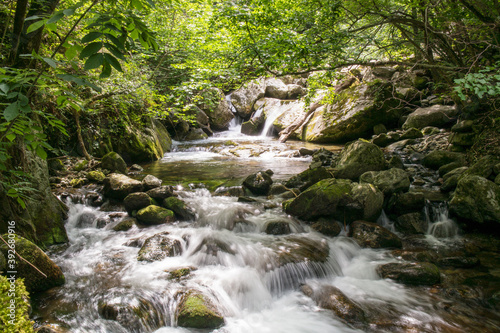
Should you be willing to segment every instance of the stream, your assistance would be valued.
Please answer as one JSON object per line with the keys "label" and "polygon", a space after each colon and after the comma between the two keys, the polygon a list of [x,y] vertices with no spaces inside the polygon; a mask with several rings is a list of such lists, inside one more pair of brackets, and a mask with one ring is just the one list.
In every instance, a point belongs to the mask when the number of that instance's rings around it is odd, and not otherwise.
{"label": "stream", "polygon": [[[37,323],[53,323],[72,332],[150,332],[163,333],[206,332],[227,333],[402,332],[494,332],[497,328],[499,316],[485,307],[480,309],[468,303],[454,305],[456,298],[446,298],[432,287],[408,287],[378,276],[376,269],[379,264],[401,261],[391,251],[361,248],[344,232],[333,238],[322,235],[300,221],[283,213],[278,199],[261,197],[257,202],[239,202],[237,197],[213,195],[214,188],[240,185],[245,177],[258,171],[272,169],[274,182],[287,179],[308,168],[311,158],[298,155],[297,150],[302,147],[314,149],[320,146],[298,142],[280,143],[269,137],[250,137],[239,134],[239,126],[235,123],[230,129],[207,140],[192,142],[175,142],[173,151],[166,154],[162,160],[145,165],[138,178],[151,174],[163,180],[163,184],[175,186],[177,194],[196,212],[196,220],[146,227],[135,227],[125,232],[113,231],[111,227],[125,215],[124,210],[104,211],[75,200],[67,202],[70,208],[66,227],[70,243],[49,249],[49,255],[64,271],[66,284],[34,297],[34,318]],[[177,327],[176,313],[179,301],[179,294],[187,290],[197,290],[215,304],[224,317],[224,325],[214,330],[192,329]],[[326,285],[337,287],[351,300],[362,307],[370,320],[367,326],[348,324],[331,311],[322,309],[299,289],[303,283],[311,286]],[[443,207],[429,207],[430,228],[425,240],[432,247],[448,247],[461,242],[456,226]],[[180,243],[180,254],[151,262],[137,260],[139,249],[145,239],[164,232]],[[264,231],[268,222],[275,220],[289,221],[292,234],[282,236],[268,235]],[[115,320],[104,319],[103,310],[106,306],[119,310]],[[170,271],[187,267],[189,274],[178,279],[170,278]],[[437,229],[446,232],[446,238],[437,238],[431,235]],[[392,224],[382,215],[378,222],[390,229]],[[311,260],[324,251],[325,260]],[[327,146],[328,150],[337,151],[342,147]],[[464,307],[471,313],[470,317],[464,314]]]}

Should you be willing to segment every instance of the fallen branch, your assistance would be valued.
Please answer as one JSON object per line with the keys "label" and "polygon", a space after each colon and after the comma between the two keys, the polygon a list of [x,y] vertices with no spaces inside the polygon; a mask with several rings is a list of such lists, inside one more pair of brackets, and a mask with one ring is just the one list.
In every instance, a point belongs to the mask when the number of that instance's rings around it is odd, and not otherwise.
{"label": "fallen branch", "polygon": [[39,269],[31,263],[25,259],[20,255],[17,252],[11,245],[10,246],[6,240],[0,235],[0,238],[8,247],[9,248],[14,251],[15,254],[22,260],[28,264],[41,274],[46,278],[47,278],[47,275],[45,274]]}

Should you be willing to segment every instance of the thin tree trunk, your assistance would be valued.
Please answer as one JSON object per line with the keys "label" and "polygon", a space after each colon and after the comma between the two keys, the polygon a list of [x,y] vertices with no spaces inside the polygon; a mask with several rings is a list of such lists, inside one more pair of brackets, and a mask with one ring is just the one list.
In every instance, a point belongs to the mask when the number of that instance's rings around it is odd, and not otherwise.
{"label": "thin tree trunk", "polygon": [[87,151],[81,133],[81,128],[79,119],[80,115],[79,113],[80,112],[75,109],[73,109],[73,114],[74,116],[77,129],[77,136],[78,144],[86,160],[90,161],[91,157]]}
{"label": "thin tree trunk", "polygon": [[24,22],[28,6],[28,0],[18,0],[15,11],[13,24],[12,45],[11,51],[9,57],[9,62],[14,63],[17,57],[20,41],[24,26]]}

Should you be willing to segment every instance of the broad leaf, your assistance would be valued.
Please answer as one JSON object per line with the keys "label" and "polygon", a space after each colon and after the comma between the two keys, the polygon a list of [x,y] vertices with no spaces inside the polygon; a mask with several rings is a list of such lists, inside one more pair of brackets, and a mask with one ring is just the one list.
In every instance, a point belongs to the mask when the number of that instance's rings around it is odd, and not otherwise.
{"label": "broad leaf", "polygon": [[46,152],[41,145],[38,145],[36,148],[36,154],[41,158],[44,160],[47,158],[47,154]]}
{"label": "broad leaf", "polygon": [[50,58],[45,57],[41,58],[51,67],[54,68],[58,67],[57,66],[56,62],[52,59]]}
{"label": "broad leaf", "polygon": [[81,42],[86,44],[98,38],[103,35],[101,32],[99,32],[93,31],[89,33],[82,38]]}
{"label": "broad leaf", "polygon": [[117,59],[110,54],[105,53],[104,56],[107,62],[112,66],[118,71],[121,72],[123,72],[121,65]]}
{"label": "broad leaf", "polygon": [[16,118],[19,114],[19,104],[16,100],[16,102],[12,103],[4,110],[3,114],[6,121],[9,122]]}
{"label": "broad leaf", "polygon": [[89,70],[97,68],[103,64],[104,58],[102,54],[100,53],[96,53],[98,54],[94,54],[87,59],[86,64],[85,62],[84,70]]}
{"label": "broad leaf", "polygon": [[54,23],[58,21],[63,17],[64,17],[64,13],[61,11],[62,12],[58,12],[53,15],[47,22],[47,24]]}
{"label": "broad leaf", "polygon": [[81,59],[94,55],[96,55],[98,51],[102,48],[103,44],[102,42],[95,42],[88,44],[81,52],[79,58]]}
{"label": "broad leaf", "polygon": [[26,33],[28,33],[27,34],[39,29],[40,28],[45,24],[45,20],[40,20],[35,22],[29,26]]}
{"label": "broad leaf", "polygon": [[106,61],[103,64],[103,68],[101,74],[100,73],[100,78],[106,78],[110,76],[112,71],[110,64]]}

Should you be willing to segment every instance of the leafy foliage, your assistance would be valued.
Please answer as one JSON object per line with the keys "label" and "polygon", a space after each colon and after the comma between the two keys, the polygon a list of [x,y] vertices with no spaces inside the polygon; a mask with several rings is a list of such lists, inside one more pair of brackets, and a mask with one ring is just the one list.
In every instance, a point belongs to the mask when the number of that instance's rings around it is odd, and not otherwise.
{"label": "leafy foliage", "polygon": [[[15,288],[13,292],[11,289],[11,282],[4,276],[0,276],[0,299],[2,306],[0,310],[0,330],[5,332],[34,333],[33,324],[29,319],[28,314],[28,310],[30,306],[27,292],[22,279],[15,280],[14,286]],[[14,320],[11,319],[9,305],[11,304],[11,300],[14,300],[15,318]]]}

